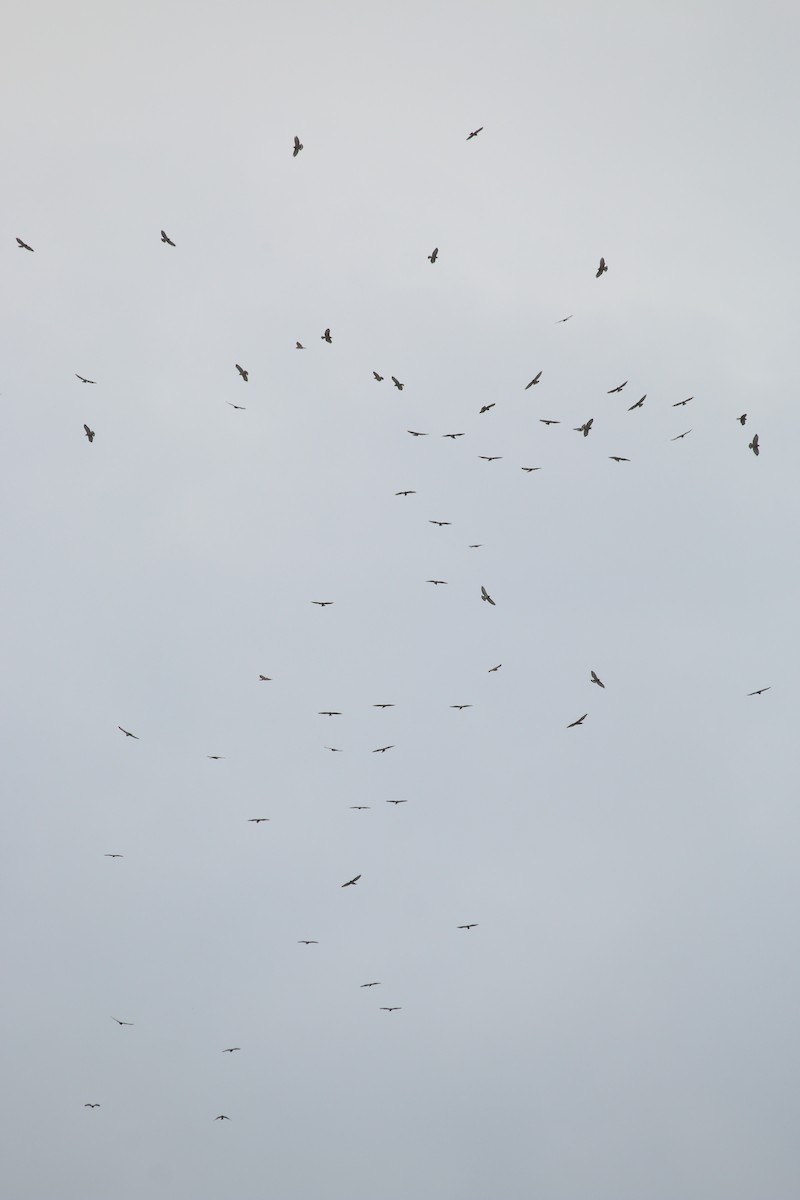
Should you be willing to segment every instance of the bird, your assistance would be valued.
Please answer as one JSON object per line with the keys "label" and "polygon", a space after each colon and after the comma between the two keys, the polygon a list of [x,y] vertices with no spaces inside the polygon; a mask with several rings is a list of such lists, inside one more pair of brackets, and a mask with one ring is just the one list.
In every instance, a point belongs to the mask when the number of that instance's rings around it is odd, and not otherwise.
{"label": "bird", "polygon": [[407,803],[407,799],[400,799],[398,800],[387,800],[386,802],[390,804],[397,805]]}
{"label": "bird", "polygon": [[490,605],[495,606],[495,603],[483,585],[481,585],[481,599],[489,603]]}
{"label": "bird", "polygon": [[370,988],[374,986],[379,986],[381,981],[373,981],[360,985],[361,988]]}
{"label": "bird", "polygon": [[416,494],[416,490],[412,490],[408,489],[410,490],[405,490],[395,493],[395,496],[407,496],[412,494]]}
{"label": "bird", "polygon": [[670,439],[672,441],[679,440],[683,438],[693,431],[690,429],[681,434],[674,438]]}
{"label": "bird", "polygon": [[111,1019],[115,1021],[118,1025],[123,1026],[132,1026],[133,1023],[125,1021],[120,1020],[112,1016]]}
{"label": "bird", "polygon": [[163,229],[160,231],[161,235],[161,242],[169,245],[175,248],[175,243],[170,239]]}
{"label": "bird", "polygon": [[629,407],[627,411],[632,411],[635,409],[642,407],[647,394],[644,394],[639,400]]}
{"label": "bird", "polygon": [[428,257],[429,260],[432,264],[435,263],[438,257],[438,247],[436,247]]}
{"label": "bird", "polygon": [[590,431],[593,424],[593,418],[591,418],[580,427],[575,427],[575,431],[582,432],[584,437],[587,437]]}
{"label": "bird", "polygon": [[19,237],[15,237],[18,244],[18,248],[22,248],[27,250],[31,252],[34,252],[32,247],[23,241]]}
{"label": "bird", "polygon": [[86,1107],[93,1108],[97,1107],[101,1107],[99,1103],[87,1103],[83,1105]]}
{"label": "bird", "polygon": [[381,375],[380,375],[375,371],[373,369],[373,376],[376,381],[383,381],[385,377]]}
{"label": "bird", "polygon": [[271,819],[265,818],[252,818],[248,819],[248,823],[262,823],[267,822]]}
{"label": "bird", "polygon": [[230,1118],[223,1114],[221,1114],[214,1119],[216,1120],[230,1120]]}
{"label": "bird", "polygon": [[689,403],[693,399],[693,395],[683,400],[675,403],[671,406],[676,407],[683,406]]}
{"label": "bird", "polygon": [[88,425],[84,423],[83,427],[85,432],[86,436],[90,443],[94,441],[95,435],[95,431],[91,430]]}
{"label": "bird", "polygon": [[585,713],[579,718],[575,721],[569,724],[566,728],[570,728],[578,726],[582,724],[588,714],[589,713]]}
{"label": "bird", "polygon": [[222,756],[214,754],[215,755],[207,755],[206,757],[211,760],[215,761],[224,759],[225,756]]}
{"label": "bird", "polygon": [[430,579],[425,581],[434,585],[442,585],[447,584],[447,581],[436,579]]}
{"label": "bird", "polygon": [[371,752],[376,753],[385,753],[389,749],[394,748],[394,744],[378,747]]}
{"label": "bird", "polygon": [[448,521],[429,520],[428,522],[436,525],[440,527],[450,526],[452,523]]}
{"label": "bird", "polygon": [[747,417],[747,413],[744,413],[735,419],[743,426],[745,425]]}
{"label": "bird", "polygon": [[317,940],[303,939],[299,939],[298,944],[310,945],[313,944],[319,944]]}
{"label": "bird", "polygon": [[541,369],[536,376],[525,386],[524,390],[528,390],[533,386],[537,385],[539,381],[542,373]]}
{"label": "bird", "polygon": [[601,257],[598,268],[596,272],[596,278],[600,278],[603,273],[607,272],[608,268],[606,263],[604,257]]}
{"label": "bird", "polygon": [[392,703],[376,703],[378,704],[373,704],[373,708],[374,707],[382,709],[385,709],[396,706]]}
{"label": "bird", "polygon": [[624,457],[614,455],[616,456],[609,456],[609,459],[618,462],[629,462],[631,459]]}
{"label": "bird", "polygon": [[479,415],[489,411],[496,406],[496,401],[491,403],[483,406],[479,411]]}
{"label": "bird", "polygon": [[564,323],[570,319],[571,319],[574,314],[570,314],[570,315],[560,319],[556,322],[555,321],[556,324],[560,323]]}
{"label": "bird", "polygon": [[356,885],[361,877],[360,873],[340,886],[344,888]]}
{"label": "bird", "polygon": [[594,670],[590,671],[591,678],[591,682],[596,684],[604,690],[605,686],[598,676]]}
{"label": "bird", "polygon": [[372,806],[360,805],[354,805],[349,807],[353,810],[367,810]]}
{"label": "bird", "polygon": [[230,1048],[226,1048],[221,1051],[223,1053],[232,1053],[236,1051],[240,1051],[241,1047],[234,1047]]}
{"label": "bird", "polygon": [[323,747],[332,752],[341,752],[343,751],[339,748],[335,748],[327,746]]}
{"label": "bird", "polygon": [[259,676],[259,680],[262,681],[272,681],[271,677],[263,676],[265,675],[260,674]]}
{"label": "bird", "polygon": [[385,1011],[389,1012],[396,1011],[400,1010],[401,1006],[382,1006],[380,1011]]}
{"label": "bird", "polygon": [[526,472],[530,473],[542,469],[539,467],[530,467],[524,466],[520,468]]}
{"label": "bird", "polygon": [[482,131],[484,127],[480,127],[474,131],[470,132],[466,140],[470,140],[478,136],[478,134]]}
{"label": "bird", "polygon": [[478,923],[472,923],[468,924],[461,925],[456,928],[460,929],[469,930],[472,928],[477,927]]}
{"label": "bird", "polygon": [[121,854],[115,853],[107,853],[103,855],[106,857],[116,858],[120,858],[125,857]]}
{"label": "bird", "polygon": [[454,704],[450,705],[451,709],[462,710],[473,706],[470,704]]}
{"label": "bird", "polygon": [[332,340],[330,328],[328,327],[321,336],[321,340],[323,340],[330,344],[332,343]]}
{"label": "bird", "polygon": [[467,547],[470,548],[482,548],[483,544],[471,544]]}
{"label": "bird", "polygon": [[771,689],[771,685],[763,688],[758,689],[755,691],[748,694],[748,696],[760,695],[764,692]]}
{"label": "bird", "polygon": [[296,341],[296,346],[294,347],[298,350],[302,350],[306,348],[304,345],[298,341]]}
{"label": "bird", "polygon": [[124,733],[126,737],[132,738],[136,740],[141,740],[138,736],[118,725],[118,729]]}
{"label": "bird", "polygon": [[500,460],[503,456],[488,456],[480,455],[479,458],[488,462]]}
{"label": "bird", "polygon": [[400,382],[395,376],[391,376],[391,379],[396,388],[401,391],[404,389],[404,383]]}
{"label": "bird", "polygon": [[428,432],[421,432],[417,431],[407,430],[407,432],[413,436],[417,437],[424,436],[428,436]]}
{"label": "bird", "polygon": [[331,717],[335,715],[342,715],[342,713],[338,711],[332,710],[325,710],[318,712],[318,715],[325,715]]}
{"label": "bird", "polygon": [[540,423],[544,423],[547,426],[561,423],[560,421],[552,419],[539,419]]}
{"label": "bird", "polygon": [[237,405],[231,402],[226,401],[226,405],[227,404],[237,410],[246,411],[244,406]]}
{"label": "bird", "polygon": [[323,601],[312,601],[311,603],[318,606],[323,607],[332,605],[335,602]]}
{"label": "bird", "polygon": [[244,382],[248,382],[249,375],[249,371],[244,369],[237,362],[235,365],[236,369],[242,378]]}
{"label": "bird", "polygon": [[498,664],[494,667],[489,669],[487,673],[492,673],[496,672],[501,668],[502,664]]}
{"label": "bird", "polygon": [[94,384],[97,382],[92,380],[75,373],[77,378],[84,384]]}
{"label": "bird", "polygon": [[441,436],[448,438],[455,440],[455,439],[465,435],[462,431],[458,433],[448,433]]}
{"label": "bird", "polygon": [[759,434],[754,434],[753,439],[749,444],[748,448],[753,451],[754,455],[758,456],[760,452],[759,445]]}
{"label": "bird", "polygon": [[623,382],[623,383],[608,391],[607,394],[613,394],[618,393],[622,391],[626,385],[628,381]]}
{"label": "bird", "polygon": [[293,150],[293,157],[297,157],[299,153],[304,147],[297,136],[295,135],[294,139]]}

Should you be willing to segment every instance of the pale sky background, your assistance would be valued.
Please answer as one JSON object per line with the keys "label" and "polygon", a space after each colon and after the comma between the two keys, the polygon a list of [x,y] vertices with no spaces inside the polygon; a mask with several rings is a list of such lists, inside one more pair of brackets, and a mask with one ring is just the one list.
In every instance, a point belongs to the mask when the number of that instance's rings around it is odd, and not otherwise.
{"label": "pale sky background", "polygon": [[11,4],[3,21],[2,355],[3,651],[2,1021],[0,1135],[4,1195],[15,1200],[529,1200],[795,1200],[798,1193],[798,788],[795,780],[798,578],[796,17],[788,4],[247,4]]}

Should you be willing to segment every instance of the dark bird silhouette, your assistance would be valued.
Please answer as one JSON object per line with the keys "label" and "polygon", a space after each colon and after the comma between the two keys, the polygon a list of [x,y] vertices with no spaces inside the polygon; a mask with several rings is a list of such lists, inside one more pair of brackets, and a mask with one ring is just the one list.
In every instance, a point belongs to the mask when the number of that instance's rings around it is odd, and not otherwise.
{"label": "dark bird silhouette", "polygon": [[95,435],[95,431],[91,430],[88,425],[84,423],[83,427],[85,432],[85,434],[90,443],[94,441]]}
{"label": "dark bird silhouette", "polygon": [[408,803],[406,799],[400,799],[398,800],[387,800],[386,802],[390,804],[396,805]]}
{"label": "dark bird silhouette", "polygon": [[296,341],[296,349],[299,350],[305,349],[304,345],[298,341]]}
{"label": "dark bird silhouette", "polygon": [[627,462],[631,461],[630,459],[622,456],[618,456],[609,456],[609,459],[618,462]]}
{"label": "dark bird silhouette", "polygon": [[569,724],[566,728],[570,728],[582,725],[583,722],[588,714],[589,713],[585,713],[579,718],[575,721]]}
{"label": "dark bird silhouette", "polygon": [[624,388],[627,384],[628,381],[624,381],[623,383],[614,388],[609,390],[606,394],[611,394],[620,393]]}
{"label": "dark bird silhouette", "polygon": [[421,432],[417,431],[407,430],[407,432],[413,436],[417,437],[424,436],[428,436],[428,432]]}
{"label": "dark bird silhouette", "polygon": [[759,445],[759,435],[754,433],[753,440],[749,444],[748,448],[753,451],[754,455],[758,456],[760,452]]}
{"label": "dark bird silhouette", "polygon": [[213,755],[207,755],[206,757],[211,760],[217,761],[225,758],[225,756]]}
{"label": "dark bird silhouette", "polygon": [[482,548],[483,544],[471,544],[467,547],[470,548]]}
{"label": "dark bird silhouette", "polygon": [[272,678],[260,674],[259,676],[259,680],[262,681],[272,681]]}
{"label": "dark bird silhouette", "polygon": [[490,605],[495,606],[495,603],[483,585],[481,585],[481,599],[489,603]]}
{"label": "dark bird silhouette", "polygon": [[96,381],[87,378],[75,373],[77,378],[84,384],[96,384]]}
{"label": "dark bird silhouette", "polygon": [[116,858],[120,858],[124,857],[123,855],[116,853],[107,853],[103,855],[106,857]]}
{"label": "dark bird silhouette", "polygon": [[376,753],[385,753],[389,749],[394,748],[394,744],[390,744],[392,745],[388,745],[375,749],[371,752]]}
{"label": "dark bird silhouette", "polygon": [[298,944],[310,945],[313,944],[319,944],[317,940],[303,939],[299,939]]}
{"label": "dark bird silhouette", "polygon": [[221,1051],[223,1053],[232,1053],[236,1051],[240,1051],[242,1049],[239,1047],[233,1047],[231,1048],[226,1048]]}
{"label": "dark bird silhouette", "polygon": [[690,429],[675,437],[676,438],[669,439],[672,441],[679,440],[683,438],[693,431]]}
{"label": "dark bird silhouette", "polygon": [[335,602],[321,601],[312,601],[311,603],[321,607],[330,606]]}
{"label": "dark bird silhouette", "polygon": [[485,461],[490,462],[500,460],[503,456],[486,456],[482,455],[478,457]]}
{"label": "dark bird silhouette", "polygon": [[448,433],[442,436],[446,438],[449,438],[454,440],[464,435],[463,431],[458,433]]}
{"label": "dark bird silhouette", "polygon": [[529,473],[540,470],[540,467],[530,467],[524,466],[520,468],[525,472]]}
{"label": "dark bird silhouette", "polygon": [[87,1103],[83,1106],[86,1107],[93,1108],[100,1107],[100,1103]]}
{"label": "dark bird silhouette", "polygon": [[430,579],[425,581],[434,585],[442,585],[447,584],[447,581],[436,579]]}
{"label": "dark bird silhouette", "polygon": [[160,231],[161,235],[161,242],[170,246],[175,247],[175,243],[169,238],[163,229]]}
{"label": "dark bird silhouette", "polygon": [[332,748],[334,747],[325,746],[324,748],[332,752],[344,752],[339,748]]}
{"label": "dark bird silhouette", "polygon": [[468,924],[461,925],[457,927],[458,929],[469,930],[472,928],[477,927],[478,923],[472,923]]}
{"label": "dark bird silhouette", "polygon": [[438,246],[433,251],[428,257],[429,260],[432,264],[435,263],[438,257]]}
{"label": "dark bird silhouette", "polygon": [[400,382],[395,376],[391,376],[391,379],[394,385],[397,389],[402,391],[404,388],[404,383]]}
{"label": "dark bird silhouette", "polygon": [[354,805],[349,808],[360,811],[363,810],[367,810],[372,806],[360,805]]}
{"label": "dark bird silhouette", "polygon": [[385,709],[396,706],[392,703],[379,703],[377,704],[373,704],[373,708],[374,707],[382,709]]}
{"label": "dark bird silhouette", "polygon": [[112,1016],[111,1019],[115,1021],[119,1026],[132,1026],[133,1023],[125,1021],[120,1020]]}
{"label": "dark bird silhouette", "polygon": [[362,988],[370,988],[374,986],[379,986],[381,981],[372,981],[359,986]]}
{"label": "dark bird silhouette", "polygon": [[478,136],[478,134],[482,131],[484,127],[480,127],[474,131],[470,132],[466,140],[470,140]]}
{"label": "dark bird silhouette", "polygon": [[560,323],[564,323],[570,319],[571,319],[574,314],[570,314],[570,315],[560,319],[556,322],[555,321],[556,324]]}
{"label": "dark bird silhouette", "polygon": [[643,406],[644,400],[647,398],[645,393],[639,400],[629,407],[627,411],[632,411]]}
{"label": "dark bird silhouette", "polygon": [[265,818],[252,818],[248,819],[248,823],[262,823],[267,822],[271,819]]}
{"label": "dark bird silhouette", "polygon": [[472,704],[456,704],[449,706],[453,709],[462,710],[467,708],[472,707]]}
{"label": "dark bird silhouette", "polygon": [[325,715],[331,717],[335,715],[342,715],[342,713],[338,711],[332,710],[325,710],[318,712],[318,715]]}
{"label": "dark bird silhouette", "polygon": [[735,419],[743,426],[745,425],[747,417],[747,413],[744,413]]}
{"label": "dark bird silhouette", "polygon": [[401,1006],[382,1006],[380,1011],[388,1011],[386,1012],[399,1011]]}
{"label": "dark bird silhouette", "polygon": [[537,385],[539,381],[542,374],[541,369],[536,376],[525,386],[524,390],[529,390],[533,386]]}
{"label": "dark bird silhouette", "polygon": [[405,490],[395,493],[396,496],[407,496],[412,494],[416,494],[416,490],[412,490],[408,489],[410,490]]}
{"label": "dark bird silhouette", "polygon": [[19,237],[15,237],[18,244],[18,248],[22,248],[31,252],[34,252],[32,247],[23,241]]}
{"label": "dark bird silhouette", "polygon": [[233,402],[226,401],[226,405],[227,404],[237,410],[246,411],[244,406],[237,405],[232,403]]}
{"label": "dark bird silhouette", "polygon": [[561,423],[560,421],[552,419],[539,419],[540,423],[544,423],[547,426]]}
{"label": "dark bird silhouette", "polygon": [[491,403],[483,406],[479,411],[479,415],[480,415],[489,411],[496,406],[496,401]]}
{"label": "dark bird silhouette", "polygon": [[380,382],[384,380],[384,377],[373,370],[373,376],[375,380]]}
{"label": "dark bird silhouette", "polygon": [[294,139],[293,148],[293,158],[296,158],[299,153],[304,147],[297,136],[295,135]]}
{"label": "dark bird silhouette", "polygon": [[242,378],[244,382],[248,382],[249,375],[249,371],[244,369],[237,362],[235,365],[236,369]]}
{"label": "dark bird silhouette", "polygon": [[677,402],[671,406],[676,407],[684,406],[690,402],[693,399],[693,395],[681,401]]}
{"label": "dark bird silhouette", "polygon": [[321,336],[321,340],[323,340],[330,344],[332,340],[330,328],[326,328],[324,332]]}
{"label": "dark bird silhouette", "polygon": [[429,520],[428,522],[436,525],[440,527],[450,526],[452,523],[448,521]]}
{"label": "dark bird silhouette", "polygon": [[590,671],[591,678],[591,682],[598,685],[601,689],[606,687],[597,675],[594,670]]}
{"label": "dark bird silhouette", "polygon": [[487,673],[492,673],[496,672],[501,668],[502,664],[498,664],[494,667],[489,669]]}
{"label": "dark bird silhouette", "polygon": [[352,878],[340,886],[343,888],[353,886],[357,884],[361,877],[361,874],[359,874]]}
{"label": "dark bird silhouette", "polygon": [[587,437],[592,427],[593,423],[593,418],[591,418],[580,427],[575,427],[575,431],[582,432],[584,437]]}
{"label": "dark bird silhouette", "polygon": [[118,729],[124,733],[126,737],[133,738],[136,740],[140,740],[138,736],[128,731],[122,727],[118,726]]}
{"label": "dark bird silhouette", "polygon": [[766,691],[771,689],[771,685],[763,688],[758,689],[755,691],[748,694],[748,696],[760,695]]}
{"label": "dark bird silhouette", "polygon": [[221,1114],[214,1119],[216,1120],[230,1120],[230,1118],[223,1114]]}
{"label": "dark bird silhouette", "polygon": [[604,258],[601,256],[598,268],[596,272],[596,278],[600,278],[603,273],[607,272],[608,268]]}

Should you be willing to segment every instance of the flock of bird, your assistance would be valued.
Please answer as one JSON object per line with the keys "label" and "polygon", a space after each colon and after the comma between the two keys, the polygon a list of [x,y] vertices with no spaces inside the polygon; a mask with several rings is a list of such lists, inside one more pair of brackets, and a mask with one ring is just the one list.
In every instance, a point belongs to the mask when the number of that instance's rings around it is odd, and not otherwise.
{"label": "flock of bird", "polygon": [[[595,424],[591,417],[573,429],[587,439]],[[249,370],[237,362],[233,366],[244,384],[249,383]],[[497,604],[483,584],[480,589],[480,600],[492,607]],[[610,269],[602,256],[595,271],[595,278],[599,280]],[[544,372],[540,370],[524,386],[525,392],[540,384]],[[588,711],[566,725],[567,729],[581,728],[589,715]],[[342,889],[354,888],[363,877],[359,872],[340,885]],[[604,690],[606,685],[592,668],[589,674],[589,682]],[[647,397],[645,393],[627,408],[628,413],[642,409]],[[607,390],[607,395],[620,395],[628,384],[626,380]],[[748,447],[757,457],[760,452],[759,435],[755,433]],[[176,249],[176,243],[162,228],[159,239],[165,245]],[[293,159],[304,150],[303,143],[295,135],[292,150]],[[94,442],[97,433],[84,422],[83,429],[89,444]],[[120,725],[118,729],[126,739],[140,740],[139,735]],[[401,1011],[401,1005],[388,1004],[379,1006],[379,1011],[390,1013]],[[471,921],[457,926],[457,930],[469,932],[478,927],[478,922]],[[333,341],[331,327],[326,327],[319,339],[330,345]],[[396,746],[387,743],[372,750],[372,754],[385,754]],[[560,419],[539,417],[539,422],[548,427],[561,424]],[[427,257],[431,265],[439,263],[439,249],[437,245]],[[318,715],[330,718],[343,716],[339,710],[320,710]],[[20,237],[16,237],[18,248],[33,253],[35,249]],[[465,436],[463,431],[441,433],[442,438],[455,440]],[[75,372],[81,384],[96,386],[98,381]],[[307,947],[319,945],[318,939],[300,938],[297,943]],[[477,458],[488,463],[499,461],[502,456],[481,454]],[[312,604],[323,609],[332,605],[333,600],[311,600]],[[380,986],[380,980],[372,980],[358,985],[362,990]],[[608,457],[617,464],[631,462],[628,457],[614,454]],[[441,528],[452,525],[448,520],[429,519],[429,523]],[[223,1048],[221,1053],[231,1055],[242,1051],[240,1045]],[[402,392],[406,385],[392,374],[390,378],[394,387]],[[406,488],[394,493],[399,497],[408,497],[416,494],[415,490]],[[672,404],[676,408],[684,407],[694,400],[693,395]],[[446,580],[431,577],[426,582],[436,587],[448,584]],[[111,1016],[118,1027],[133,1027],[134,1023]],[[269,822],[269,817],[257,816],[248,819],[249,823],[259,824]],[[482,405],[479,416],[490,412],[497,405],[493,402]],[[408,429],[408,433],[414,438],[427,437],[429,432]],[[759,696],[772,689],[762,686],[746,695]],[[394,703],[382,702],[372,706],[384,710],[395,708]],[[480,127],[468,133],[467,141],[477,138],[484,128]],[[681,440],[692,432],[691,428],[674,436],[671,441]],[[459,703],[449,707],[461,711],[471,708],[471,704]],[[383,383],[386,377],[373,369],[374,382]],[[367,811],[370,805],[354,804],[349,807],[356,811]],[[543,469],[538,466],[522,466],[521,470],[530,473]],[[747,412],[735,417],[742,427],[747,422]],[[556,324],[562,324],[574,319],[571,313],[557,320]],[[407,803],[406,799],[388,799],[386,803],[398,805]],[[233,409],[246,412],[245,406],[226,401]],[[220,1122],[232,1119],[226,1114],[221,1113],[213,1119]],[[120,859],[125,856],[114,851],[104,856],[113,859]],[[272,677],[259,673],[259,682],[272,682]],[[324,746],[329,752],[342,753],[342,747]],[[222,760],[224,756],[210,753],[207,758],[214,761]],[[101,1107],[98,1102],[87,1102],[84,1107],[92,1109]],[[301,351],[307,348],[301,341],[295,341],[295,349]],[[488,669],[490,674],[501,670],[502,662]],[[482,544],[472,543],[469,549],[479,549]]]}

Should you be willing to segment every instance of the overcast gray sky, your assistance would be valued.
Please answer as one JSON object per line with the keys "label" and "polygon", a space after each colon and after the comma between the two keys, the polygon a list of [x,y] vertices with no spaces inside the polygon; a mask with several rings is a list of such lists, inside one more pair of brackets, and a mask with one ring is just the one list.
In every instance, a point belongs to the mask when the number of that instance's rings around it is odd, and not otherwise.
{"label": "overcast gray sky", "polygon": [[16,1200],[320,1200],[586,1200],[794,1200],[798,1192],[797,784],[795,778],[797,645],[797,18],[785,4],[250,4],[13,4],[4,19],[1,360],[3,537],[3,974],[0,1127],[6,1194]]}

